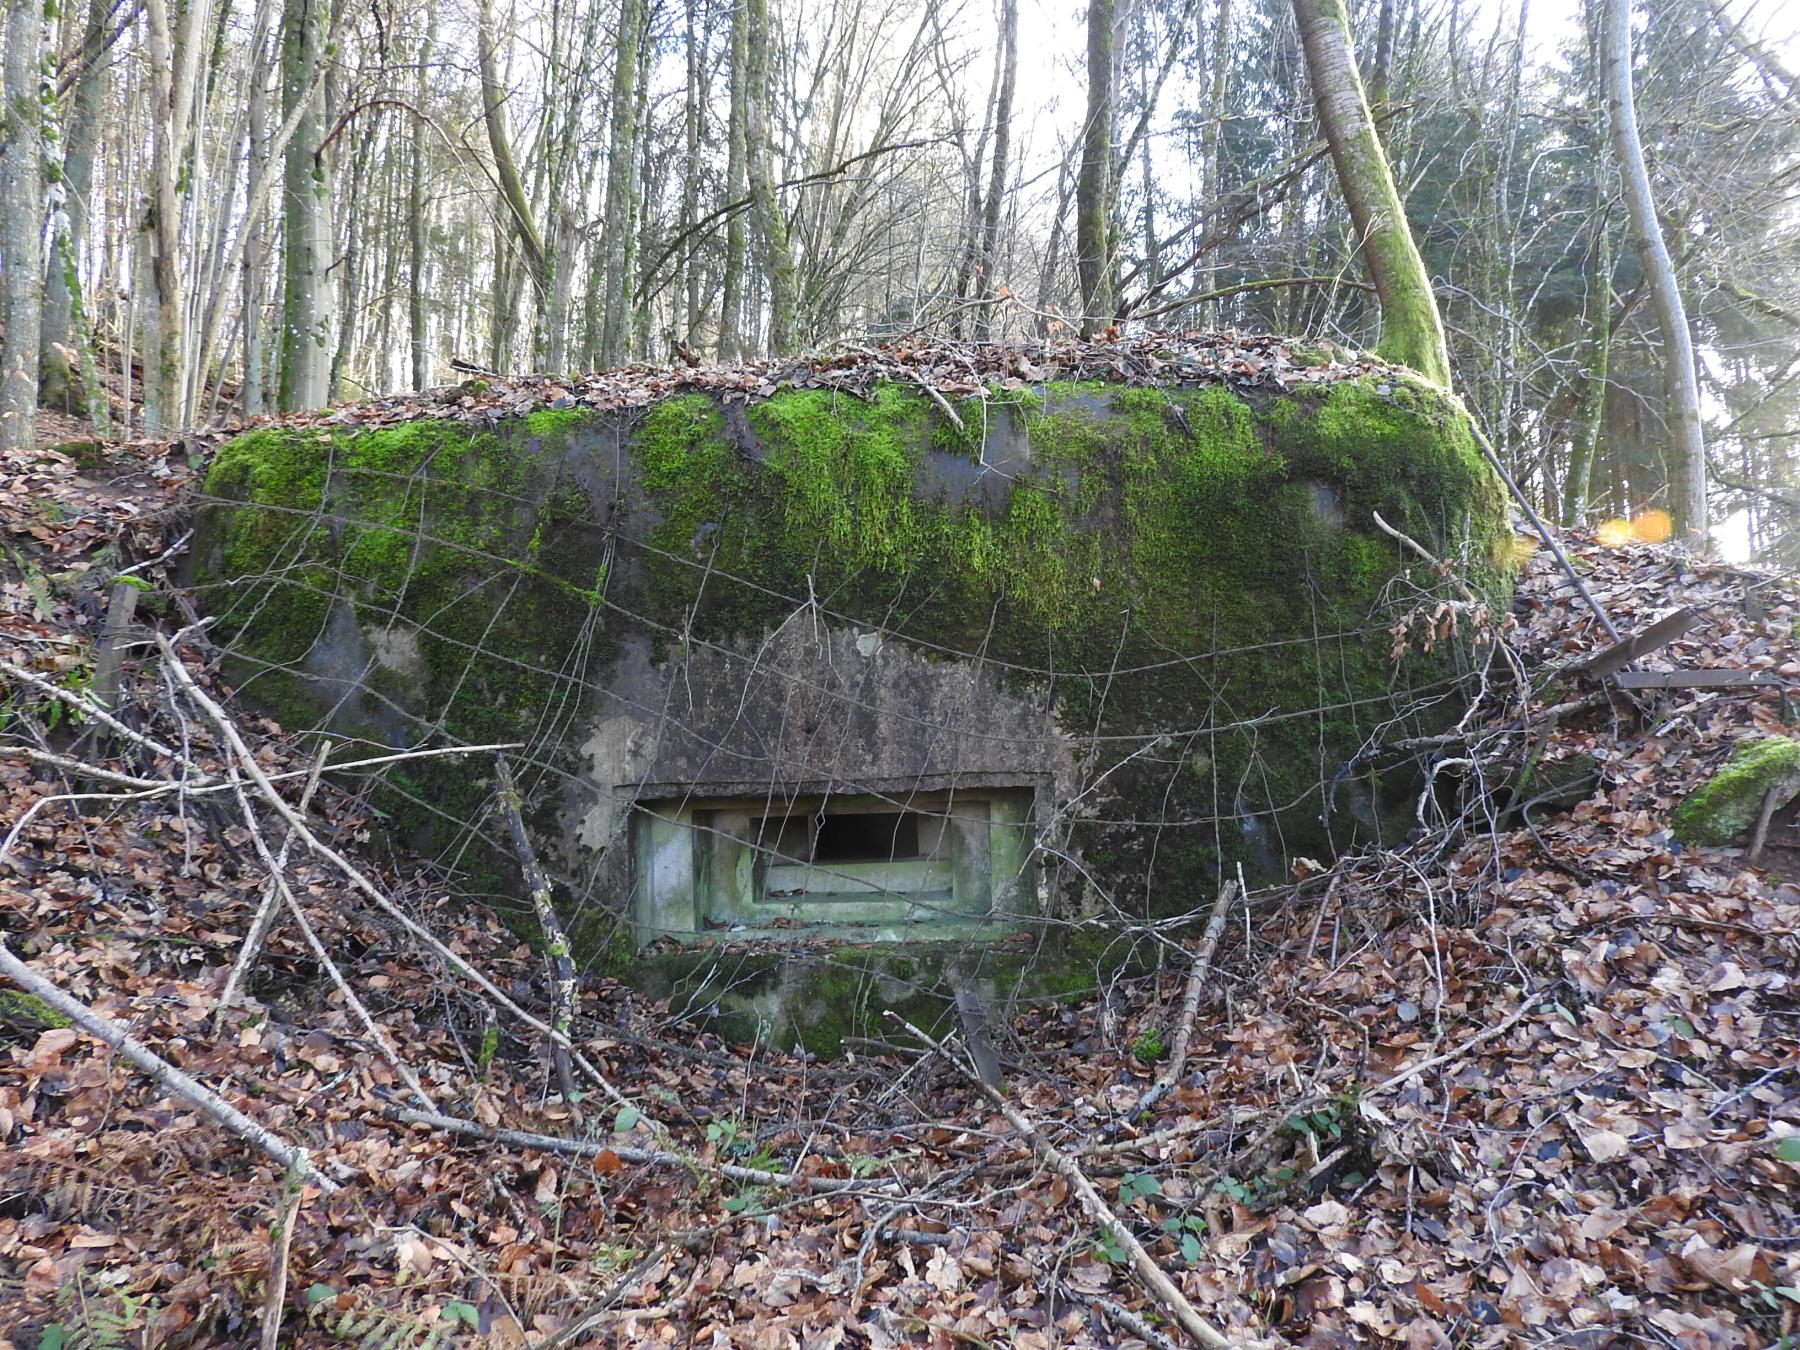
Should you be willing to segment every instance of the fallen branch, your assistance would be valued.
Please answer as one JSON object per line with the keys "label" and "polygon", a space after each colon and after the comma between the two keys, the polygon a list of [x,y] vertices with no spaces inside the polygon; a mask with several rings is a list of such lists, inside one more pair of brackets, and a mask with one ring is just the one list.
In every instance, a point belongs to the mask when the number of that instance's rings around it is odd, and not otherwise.
{"label": "fallen branch", "polygon": [[[552,901],[551,884],[525,828],[522,817],[522,803],[504,753],[495,758],[499,787],[499,801],[516,854],[519,860],[544,945],[552,993],[552,1028],[566,1039],[572,1032],[575,997],[575,977],[570,945]],[[582,1124],[568,1050],[551,1038],[551,1051],[565,1103],[573,1113],[577,1127]]]}
{"label": "fallen branch", "polygon": [[[234,768],[233,777],[237,802],[244,817],[254,848],[268,873],[270,894],[284,901],[318,961],[390,1066],[419,1101],[427,1108],[434,1108],[435,1104],[416,1075],[397,1050],[331,958],[292,891],[285,877],[286,840],[280,857],[271,857],[259,823],[242,790]],[[222,1004],[217,1016],[223,1016]]]}
{"label": "fallen branch", "polygon": [[[701,1165],[693,1157],[672,1152],[587,1140],[575,1140],[486,1125],[460,1118],[394,1107],[383,1113],[398,1123],[423,1126],[457,1135],[517,1147],[590,1158],[608,1152],[621,1161],[635,1165],[678,1166],[692,1171]],[[818,1177],[789,1172],[781,1172],[721,1163],[715,1170],[726,1179],[747,1184],[791,1188],[801,1184],[816,1193],[894,1194],[898,1188],[894,1183],[872,1183],[855,1179]]]}
{"label": "fallen branch", "polygon": [[275,1229],[271,1233],[271,1259],[261,1327],[261,1350],[278,1350],[288,1282],[289,1261],[294,1229],[301,1201],[307,1152],[300,1149],[296,1166],[290,1169],[284,1181],[282,1209]]}
{"label": "fallen branch", "polygon": [[[616,1105],[635,1107],[583,1056],[576,1052],[568,1038],[518,1005],[481,972],[397,906],[343,855],[318,838],[292,806],[282,798],[256,761],[236,727],[224,710],[200,687],[167,639],[157,636],[166,664],[188,695],[225,737],[258,791],[310,851],[336,868],[352,887],[464,977],[476,985],[494,1004],[527,1026],[568,1049],[574,1062]],[[662,1126],[640,1110],[641,1119],[658,1135],[667,1133]]]}
{"label": "fallen branch", "polygon": [[1221,888],[1192,963],[1180,1020],[1177,1027],[1168,1064],[1156,1082],[1137,1103],[1132,1114],[1136,1115],[1148,1111],[1173,1088],[1183,1072],[1202,993],[1216,947],[1222,935],[1231,903],[1237,892],[1236,882],[1227,880]]}
{"label": "fallen branch", "polygon": [[890,1009],[886,1014],[938,1053],[973,1085],[978,1088],[1050,1169],[1065,1180],[1091,1219],[1110,1235],[1127,1254],[1140,1280],[1176,1322],[1194,1340],[1209,1350],[1227,1350],[1233,1343],[1199,1313],[1100,1194],[1079,1166],[1067,1155],[1046,1140],[1031,1121],[998,1090],[982,1082],[978,1074],[944,1049],[943,1045]]}
{"label": "fallen branch", "polygon": [[131,1036],[123,1027],[62,991],[9,949],[0,936],[0,973],[136,1065],[163,1091],[187,1101],[210,1120],[278,1162],[284,1170],[297,1168],[315,1185],[330,1193],[339,1187],[311,1164],[305,1152],[288,1144],[224,1100],[222,1096],[175,1067]]}
{"label": "fallen branch", "polygon": [[[226,1015],[251,967],[259,954],[273,924],[283,888],[278,877],[286,868],[294,837],[291,831],[283,840],[276,856],[269,860],[258,836],[259,852],[264,854],[269,873],[263,896],[238,955],[232,966],[213,1017],[212,1030],[215,1037],[221,1033]],[[298,809],[303,813],[308,809],[330,751],[330,741],[322,741],[302,794]],[[240,789],[236,795],[254,835],[256,826],[249,818],[249,807]]]}

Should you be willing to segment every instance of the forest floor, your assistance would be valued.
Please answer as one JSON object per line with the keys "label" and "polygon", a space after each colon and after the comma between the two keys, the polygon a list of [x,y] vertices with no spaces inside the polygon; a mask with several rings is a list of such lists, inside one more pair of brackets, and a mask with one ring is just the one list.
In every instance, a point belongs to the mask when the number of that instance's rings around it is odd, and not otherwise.
{"label": "forest floor", "polygon": [[[1787,735],[1800,674],[1800,593],[1786,580],[1581,536],[1568,543],[1592,592],[1628,632],[1681,605],[1703,606],[1705,623],[1643,664],[1761,672],[1770,685],[1626,697],[1558,670],[1606,641],[1542,547],[1527,558],[1510,641],[1531,679],[1530,710],[1579,705],[1524,729],[1501,691],[1461,758],[1598,770],[1597,787],[1571,806],[1521,804],[1472,783],[1404,848],[1355,856],[1230,913],[1182,1078],[1145,1119],[1135,1108],[1180,1017],[1186,972],[1178,962],[1066,1003],[1019,1008],[1000,1038],[1014,1105],[1087,1176],[1187,1299],[1234,1343],[1730,1347],[1793,1343],[1800,1312],[1800,890],[1730,850],[1684,850],[1669,836],[1668,812],[1748,734]],[[223,985],[268,883],[246,826],[226,795],[136,797],[45,756],[160,777],[173,767],[83,719],[80,707],[112,573],[175,543],[193,473],[186,446],[123,448],[86,462],[43,451],[0,462],[0,659],[70,691],[66,700],[14,679],[0,752],[0,935],[40,972],[285,1139],[303,1142],[337,1189],[299,1191],[281,1343],[318,1345],[1051,1347],[1182,1343],[1120,1246],[947,1056],[896,1046],[824,1063],[721,1042],[611,981],[582,982],[575,1042],[633,1107],[587,1098],[581,1121],[554,1091],[541,1038],[489,1015],[473,987],[304,847],[287,868],[300,908],[442,1115],[576,1143],[579,1153],[401,1123],[412,1098],[293,921],[276,926],[244,997],[214,1027]],[[284,1204],[283,1171],[61,1019],[0,986],[0,1347],[257,1344]],[[380,821],[328,782],[312,801],[312,823],[398,906],[535,1015],[548,1007],[542,966],[492,912],[447,894],[424,868],[380,861]],[[126,721],[202,770],[225,764],[217,731],[141,648],[127,665]],[[252,712],[232,711],[265,772],[307,770],[308,747]],[[169,632],[182,625],[175,579],[158,563],[141,609]],[[220,696],[202,639],[184,642],[188,671]],[[636,1161],[673,1148],[682,1164]]]}

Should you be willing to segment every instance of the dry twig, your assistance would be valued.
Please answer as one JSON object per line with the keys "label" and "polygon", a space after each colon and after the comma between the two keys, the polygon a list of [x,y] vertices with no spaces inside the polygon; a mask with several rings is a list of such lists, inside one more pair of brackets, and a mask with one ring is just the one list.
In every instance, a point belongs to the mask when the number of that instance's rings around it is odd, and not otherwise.
{"label": "dry twig", "polygon": [[1110,1234],[1127,1255],[1140,1280],[1176,1322],[1194,1340],[1209,1350],[1227,1350],[1233,1342],[1201,1315],[1108,1204],[1074,1160],[1046,1140],[1031,1121],[998,1090],[982,1082],[978,1074],[948,1052],[942,1044],[891,1010],[887,1014],[922,1042],[936,1050],[970,1082],[979,1089],[1052,1171],[1065,1180],[1091,1219]]}

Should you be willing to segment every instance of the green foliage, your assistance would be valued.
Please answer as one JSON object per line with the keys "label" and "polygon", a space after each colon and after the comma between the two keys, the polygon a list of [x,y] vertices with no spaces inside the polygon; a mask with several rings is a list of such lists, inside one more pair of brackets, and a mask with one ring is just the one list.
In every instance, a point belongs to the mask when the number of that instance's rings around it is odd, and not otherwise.
{"label": "green foliage", "polygon": [[1121,1205],[1129,1205],[1142,1198],[1162,1195],[1161,1182],[1153,1175],[1141,1173],[1128,1173],[1121,1180],[1118,1193],[1118,1200]]}
{"label": "green foliage", "polygon": [[1197,1215],[1169,1215],[1160,1226],[1162,1230],[1176,1241],[1184,1260],[1191,1264],[1198,1262],[1203,1254],[1203,1239],[1207,1229],[1206,1219]]}
{"label": "green foliage", "polygon": [[1141,1031],[1131,1045],[1131,1053],[1140,1063],[1149,1064],[1162,1060],[1168,1052],[1161,1029],[1153,1027]]}
{"label": "green foliage", "polygon": [[162,1307],[155,1297],[138,1296],[107,1282],[105,1276],[80,1270],[75,1280],[59,1290],[55,1300],[60,1320],[45,1327],[38,1343],[38,1350],[125,1350],[126,1346],[150,1340],[148,1333]]}
{"label": "green foliage", "polygon": [[370,1293],[361,1289],[348,1291],[349,1307],[339,1308],[346,1295],[326,1285],[313,1285],[308,1291],[307,1319],[334,1343],[353,1346],[360,1350],[431,1350],[454,1343],[461,1329],[479,1327],[479,1312],[468,1304],[454,1301],[441,1308],[439,1317],[428,1326],[410,1313],[380,1305]]}
{"label": "green foliage", "polygon": [[1109,1264],[1125,1264],[1129,1258],[1128,1252],[1119,1239],[1115,1230],[1109,1226],[1102,1228],[1096,1236],[1091,1251],[1094,1258]]}
{"label": "green foliage", "polygon": [[500,1038],[497,1022],[488,1024],[484,1031],[478,1052],[477,1065],[479,1074],[485,1079],[498,1049]]}

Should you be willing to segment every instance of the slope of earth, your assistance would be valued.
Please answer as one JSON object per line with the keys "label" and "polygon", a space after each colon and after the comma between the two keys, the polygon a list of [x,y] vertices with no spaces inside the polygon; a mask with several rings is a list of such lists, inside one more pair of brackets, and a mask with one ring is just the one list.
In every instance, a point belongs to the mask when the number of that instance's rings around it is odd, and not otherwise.
{"label": "slope of earth", "polygon": [[[1785,581],[1580,538],[1569,544],[1592,592],[1627,632],[1679,605],[1703,605],[1705,624],[1644,664],[1761,672],[1766,686],[1623,697],[1557,671],[1606,645],[1597,624],[1541,548],[1527,559],[1510,647],[1528,683],[1495,681],[1482,708],[1435,744],[1368,748],[1438,766],[1416,838],[1402,849],[1339,861],[1232,909],[1198,1008],[1186,1071],[1146,1119],[1136,1109],[1181,1021],[1188,960],[1207,918],[1117,935],[1162,948],[1164,976],[1115,982],[999,1028],[1011,1102],[1072,1158],[1187,1299],[1235,1343],[1735,1347],[1780,1343],[1800,1316],[1800,1056],[1796,1052],[1800,893],[1731,850],[1683,850],[1669,835],[1669,811],[1749,734],[1788,735],[1783,680],[1800,679],[1799,596]],[[423,867],[376,862],[383,822],[327,780],[311,801],[310,830],[364,876],[392,913],[301,842],[285,858],[292,897],[241,997],[221,1011],[222,988],[268,885],[250,815],[276,855],[284,833],[255,794],[213,790],[234,766],[223,732],[148,645],[128,649],[118,729],[104,737],[87,694],[108,579],[175,543],[185,455],[140,446],[87,469],[49,453],[0,465],[8,554],[0,598],[0,651],[11,692],[1,748],[0,937],[34,968],[311,1156],[338,1190],[300,1189],[286,1257],[283,1345],[1109,1346],[1182,1342],[1105,1230],[944,1056],[922,1052],[903,1032],[830,1065],[724,1044],[608,981],[580,988],[577,1050],[630,1104],[621,1109],[588,1081],[579,1114],[556,1094],[542,1041],[392,916],[428,929],[518,1009],[545,1015],[544,969],[482,906],[448,894]],[[0,984],[0,1344],[254,1345],[286,1201],[281,1169],[34,1001]],[[234,728],[295,802],[312,755],[278,726],[239,713]],[[171,635],[183,626],[183,597],[152,561],[138,615]],[[461,1133],[406,1122],[408,1074]],[[203,635],[176,639],[192,679],[221,698]],[[372,1037],[330,971],[336,969],[381,1029]],[[1441,617],[1424,613],[1396,641],[1416,641]]]}

